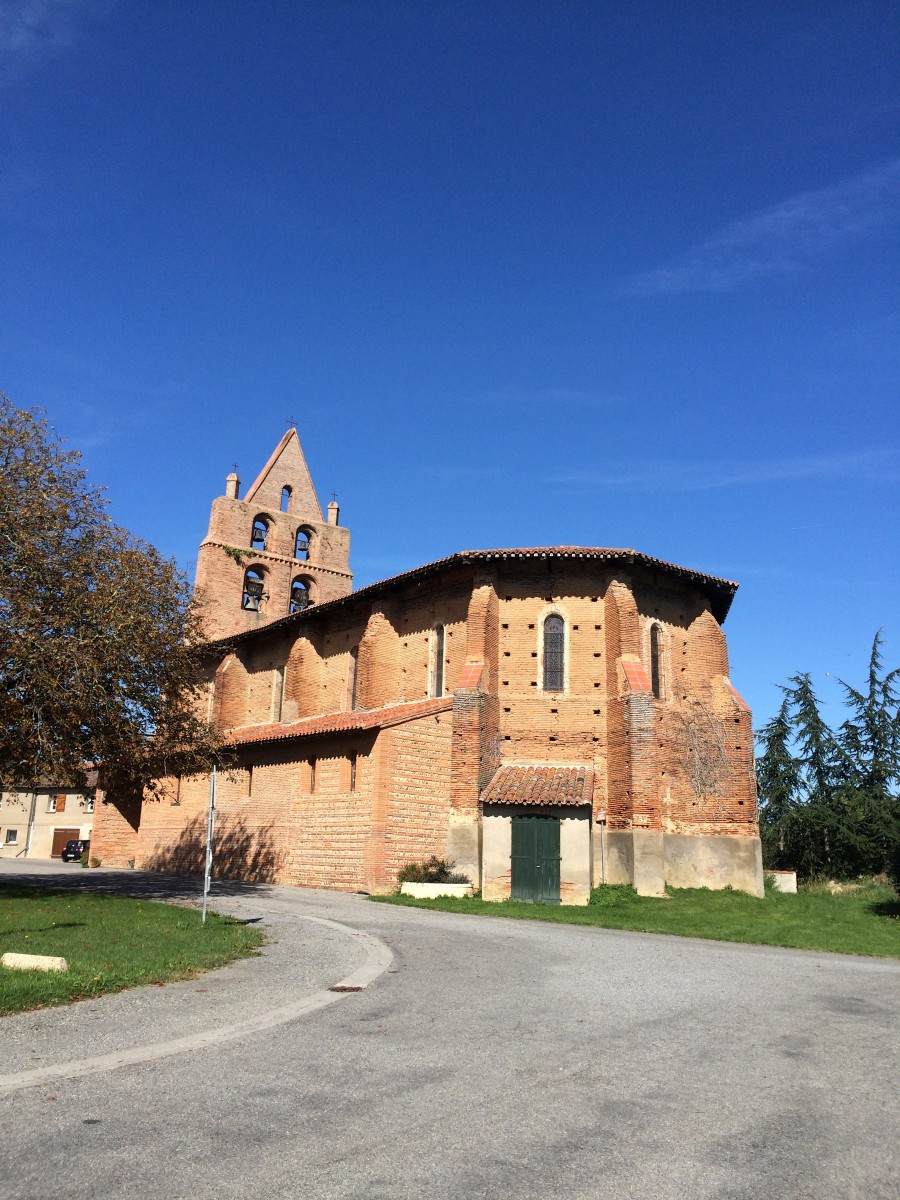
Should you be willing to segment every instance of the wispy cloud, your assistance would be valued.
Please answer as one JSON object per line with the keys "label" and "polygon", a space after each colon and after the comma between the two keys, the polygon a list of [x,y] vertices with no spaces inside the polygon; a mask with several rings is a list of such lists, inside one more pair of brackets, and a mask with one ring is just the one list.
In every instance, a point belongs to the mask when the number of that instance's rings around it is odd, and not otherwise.
{"label": "wispy cloud", "polygon": [[108,8],[112,0],[0,0],[0,84],[8,84],[19,78],[22,73],[38,62],[62,53],[73,45],[77,36],[77,24],[81,17]]}
{"label": "wispy cloud", "polygon": [[647,296],[689,292],[730,290],[759,278],[801,270],[848,243],[895,224],[900,216],[900,158],[832,186],[796,195],[752,217],[732,223],[681,254],[668,265],[635,277],[627,286],[629,294]]}
{"label": "wispy cloud", "polygon": [[609,464],[597,471],[571,472],[547,477],[543,482],[596,489],[699,491],[807,480],[835,481],[900,482],[900,454],[894,447],[829,455],[798,456],[746,463],[714,464],[695,461],[651,460],[625,466]]}

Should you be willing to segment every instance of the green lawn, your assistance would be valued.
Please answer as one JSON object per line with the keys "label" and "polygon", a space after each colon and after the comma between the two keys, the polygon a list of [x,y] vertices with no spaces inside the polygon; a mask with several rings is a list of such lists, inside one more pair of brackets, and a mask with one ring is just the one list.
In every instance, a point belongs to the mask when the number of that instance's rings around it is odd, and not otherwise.
{"label": "green lawn", "polygon": [[833,895],[825,889],[810,888],[793,895],[771,893],[761,900],[740,892],[699,889],[671,890],[667,899],[640,898],[630,887],[603,887],[594,890],[592,903],[586,907],[541,905],[518,902],[487,903],[477,898],[418,900],[405,896],[372,896],[378,902],[456,913],[555,922],[862,955],[900,958],[900,900],[889,886],[868,884],[857,889]]}
{"label": "green lawn", "polygon": [[57,1004],[146,984],[160,984],[194,975],[251,953],[264,941],[261,932],[232,919],[209,913],[205,927],[198,911],[175,905],[89,893],[60,892],[5,885],[0,886],[0,953],[15,952],[63,956],[68,961],[68,973],[24,971],[0,968],[0,1014]]}

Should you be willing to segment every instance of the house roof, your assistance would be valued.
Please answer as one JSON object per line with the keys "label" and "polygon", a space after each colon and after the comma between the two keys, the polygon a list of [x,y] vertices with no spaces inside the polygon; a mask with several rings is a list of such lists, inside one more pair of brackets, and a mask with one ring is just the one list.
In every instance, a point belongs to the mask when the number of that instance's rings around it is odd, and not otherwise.
{"label": "house roof", "polygon": [[232,745],[245,745],[263,742],[282,741],[325,734],[385,728],[452,709],[454,697],[446,696],[432,699],[401,703],[370,710],[359,710],[339,712],[303,719],[287,724],[267,724],[233,729],[226,734],[226,741]]}
{"label": "house roof", "polygon": [[593,768],[587,764],[560,766],[543,764],[509,764],[500,767],[482,793],[481,800],[485,803],[539,806],[570,806],[591,804],[593,795]]}
{"label": "house roof", "polygon": [[282,630],[320,619],[322,615],[352,604],[360,598],[374,598],[404,585],[423,581],[454,567],[475,566],[493,561],[532,560],[590,560],[616,562],[656,569],[693,583],[709,598],[716,620],[723,623],[738,586],[736,582],[709,575],[646,555],[629,548],[557,546],[462,551],[352,591],[346,596],[310,606],[301,611],[268,623],[257,628],[216,640],[209,645],[217,646],[240,642],[274,630]]}

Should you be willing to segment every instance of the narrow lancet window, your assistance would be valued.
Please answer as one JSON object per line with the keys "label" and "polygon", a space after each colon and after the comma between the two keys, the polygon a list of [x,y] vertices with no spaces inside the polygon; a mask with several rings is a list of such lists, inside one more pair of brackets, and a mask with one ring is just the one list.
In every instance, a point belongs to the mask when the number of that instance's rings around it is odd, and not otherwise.
{"label": "narrow lancet window", "polygon": [[358,657],[358,647],[354,647],[350,652],[350,660],[348,676],[348,706],[351,711],[357,709]]}
{"label": "narrow lancet window", "polygon": [[269,524],[263,517],[256,517],[253,522],[250,543],[252,549],[261,550],[265,550],[266,546]]}
{"label": "narrow lancet window", "polygon": [[546,618],[543,629],[543,690],[548,691],[563,691],[565,674],[565,631],[563,617],[553,614]]}
{"label": "narrow lancet window", "polygon": [[443,626],[439,625],[433,630],[432,641],[432,648],[433,652],[430,693],[434,697],[442,697],[444,690],[444,666],[445,644],[445,631]]}
{"label": "narrow lancet window", "polygon": [[282,488],[281,497],[281,512],[287,513],[290,509],[291,493],[292,495],[291,488],[286,485]]}
{"label": "narrow lancet window", "polygon": [[660,646],[661,638],[660,625],[652,624],[650,631],[650,670],[652,695],[657,699],[661,698]]}
{"label": "narrow lancet window", "polygon": [[249,611],[261,611],[264,597],[264,582],[261,572],[253,568],[249,568],[245,573],[243,591],[242,608]]}

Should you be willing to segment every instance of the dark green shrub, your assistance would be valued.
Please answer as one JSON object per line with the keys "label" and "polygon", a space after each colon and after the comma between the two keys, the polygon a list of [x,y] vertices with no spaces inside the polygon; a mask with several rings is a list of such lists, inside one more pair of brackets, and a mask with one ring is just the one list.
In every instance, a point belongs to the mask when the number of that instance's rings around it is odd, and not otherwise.
{"label": "dark green shrub", "polygon": [[466,875],[453,871],[456,864],[453,860],[440,859],[433,855],[428,859],[422,862],[411,862],[402,867],[397,875],[399,884],[406,882],[425,883],[471,883]]}

